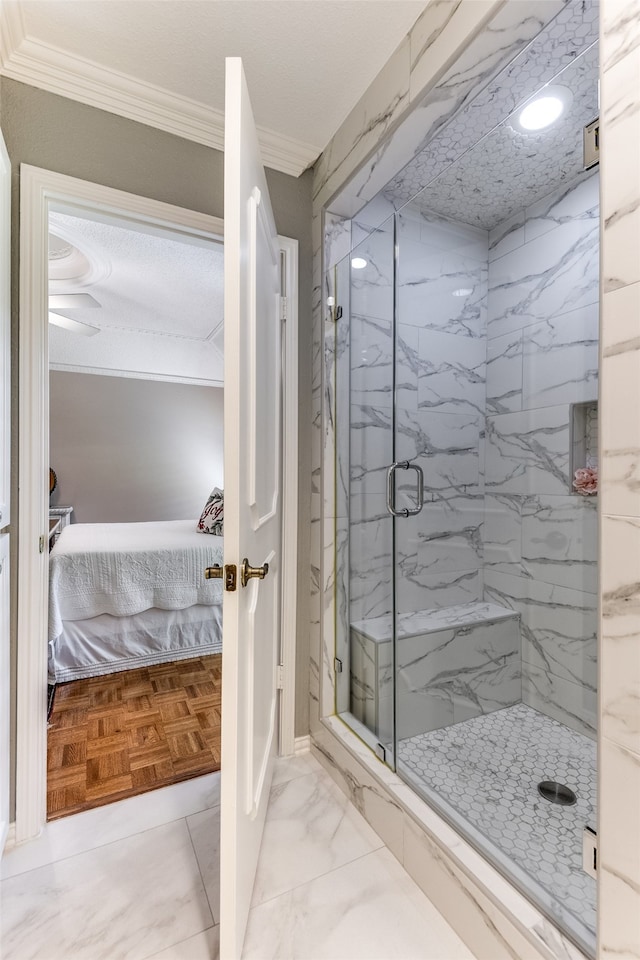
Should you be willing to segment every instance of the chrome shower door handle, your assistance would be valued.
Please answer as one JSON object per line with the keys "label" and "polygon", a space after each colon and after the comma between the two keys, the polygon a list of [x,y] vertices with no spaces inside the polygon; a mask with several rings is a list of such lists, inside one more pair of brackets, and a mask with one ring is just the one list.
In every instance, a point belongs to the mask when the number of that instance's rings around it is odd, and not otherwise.
{"label": "chrome shower door handle", "polygon": [[[420,466],[407,460],[407,461],[394,462],[387,470],[387,508],[389,513],[395,517],[405,517],[414,516],[420,513],[422,509],[424,501],[424,474]],[[395,509],[395,473],[397,469],[409,470],[411,469],[415,471],[417,475],[417,506],[413,509],[404,508],[400,510]]]}

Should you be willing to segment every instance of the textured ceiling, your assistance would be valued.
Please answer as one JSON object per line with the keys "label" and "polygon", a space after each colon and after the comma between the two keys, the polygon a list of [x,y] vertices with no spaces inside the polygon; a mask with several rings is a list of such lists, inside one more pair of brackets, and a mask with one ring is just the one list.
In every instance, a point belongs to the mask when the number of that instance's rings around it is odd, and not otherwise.
{"label": "textured ceiling", "polygon": [[[572,0],[565,9],[547,26],[522,54],[445,126],[382,192],[396,209],[411,199],[411,207],[490,229],[513,213],[575,178],[583,169],[583,127],[594,119],[598,112],[598,4]],[[512,122],[524,103],[548,83],[568,88],[572,94],[572,103],[557,123],[537,133],[521,133]]]}
{"label": "textured ceiling", "polygon": [[55,250],[55,258],[50,261],[49,294],[89,293],[100,304],[100,308],[64,309],[59,313],[100,328],[101,334],[90,339],[57,328],[51,330],[51,360],[54,365],[70,364],[97,368],[120,369],[149,375],[156,373],[187,379],[207,379],[206,357],[209,357],[209,377],[213,380],[221,379],[221,325],[223,317],[223,244],[199,240],[187,241],[174,235],[142,232],[111,222],[103,222],[54,212],[50,216],[50,244]]}
{"label": "textured ceiling", "polygon": [[224,57],[242,56],[258,125],[312,146],[321,151],[426,6],[426,0],[143,0],[20,0],[26,35],[103,66],[220,110],[224,109]]}

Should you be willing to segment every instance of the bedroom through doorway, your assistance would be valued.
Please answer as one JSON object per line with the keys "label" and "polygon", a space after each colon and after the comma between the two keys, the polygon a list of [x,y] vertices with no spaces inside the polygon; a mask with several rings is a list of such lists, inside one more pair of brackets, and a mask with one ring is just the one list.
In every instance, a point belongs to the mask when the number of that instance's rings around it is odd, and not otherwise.
{"label": "bedroom through doorway", "polygon": [[224,508],[223,435],[223,249],[220,240],[72,206],[54,205],[49,208],[48,294],[49,298],[49,589],[47,743],[47,819],[55,819],[214,771],[220,768],[222,581],[205,578],[205,569],[222,562]]}

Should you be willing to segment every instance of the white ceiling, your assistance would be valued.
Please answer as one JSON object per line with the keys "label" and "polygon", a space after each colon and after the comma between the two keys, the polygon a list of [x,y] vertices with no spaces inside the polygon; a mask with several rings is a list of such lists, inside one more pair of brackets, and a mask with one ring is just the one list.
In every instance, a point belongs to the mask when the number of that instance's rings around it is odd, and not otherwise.
{"label": "white ceiling", "polygon": [[49,261],[49,294],[89,293],[101,306],[59,310],[61,314],[100,329],[100,334],[89,338],[50,325],[50,361],[52,368],[92,373],[105,373],[202,383],[220,383],[223,378],[223,244],[186,238],[157,231],[147,233],[119,222],[96,220],[55,212],[50,214],[49,230],[57,256]]}
{"label": "white ceiling", "polygon": [[2,0],[1,72],[5,75],[137,119],[149,118],[148,106],[153,104],[156,126],[220,147],[221,113],[224,108],[224,57],[242,56],[267,165],[298,174],[317,157],[426,6],[428,0]]}

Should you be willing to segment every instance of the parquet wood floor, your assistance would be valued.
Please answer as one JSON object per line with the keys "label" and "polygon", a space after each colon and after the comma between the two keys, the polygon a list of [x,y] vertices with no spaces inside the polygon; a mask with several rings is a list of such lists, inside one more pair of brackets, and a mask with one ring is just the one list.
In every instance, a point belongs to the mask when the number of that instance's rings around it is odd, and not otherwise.
{"label": "parquet wood floor", "polygon": [[47,813],[51,820],[220,769],[221,681],[221,654],[141,668],[89,679],[68,682],[57,687],[48,732]]}

